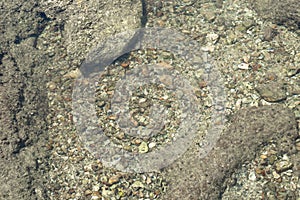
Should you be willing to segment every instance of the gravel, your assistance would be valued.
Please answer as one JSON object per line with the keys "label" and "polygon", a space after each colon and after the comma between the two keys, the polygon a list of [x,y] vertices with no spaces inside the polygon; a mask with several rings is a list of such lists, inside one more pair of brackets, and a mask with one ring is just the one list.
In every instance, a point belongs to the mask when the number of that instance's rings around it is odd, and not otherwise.
{"label": "gravel", "polygon": [[[255,11],[248,1],[160,1],[108,1],[104,2],[60,1],[27,2],[3,3],[8,18],[1,18],[1,30],[5,30],[0,45],[1,70],[0,74],[1,112],[1,135],[1,163],[2,173],[0,199],[189,199],[300,199],[300,181],[299,131],[300,123],[300,47],[299,30],[285,23],[282,27],[274,16],[263,18],[259,10]],[[101,45],[105,38],[117,33],[134,29],[143,26],[147,28],[154,27],[170,28],[199,44],[195,51],[207,56],[219,74],[208,81],[203,70],[198,70],[191,61],[196,58],[177,55],[170,51],[152,48],[133,51],[115,60],[93,86],[97,88],[95,105],[99,124],[105,128],[105,135],[116,145],[135,155],[147,155],[175,141],[182,111],[176,97],[176,93],[165,86],[153,84],[132,89],[128,98],[128,110],[132,112],[131,123],[137,127],[144,127],[152,123],[151,110],[153,103],[162,104],[166,111],[163,130],[149,137],[136,137],[121,130],[118,115],[113,115],[111,102],[121,78],[140,71],[140,66],[155,65],[176,72],[177,81],[181,83],[179,77],[190,82],[199,115],[193,117],[198,118],[196,137],[189,140],[190,148],[175,161],[161,169],[142,173],[120,171],[101,162],[102,156],[91,152],[92,145],[97,143],[92,139],[89,147],[78,129],[78,120],[72,111],[74,84],[83,74],[79,68],[88,53]],[[217,129],[220,139],[215,141],[214,147],[210,152],[201,151],[205,145],[208,131],[212,124],[212,114],[215,108],[215,90],[225,97],[221,121],[225,130]],[[169,75],[161,78],[162,83],[173,82]],[[181,41],[182,49],[186,48],[188,43]],[[221,82],[223,87],[213,87]],[[15,26],[17,20],[23,23]],[[84,85],[86,79],[80,79]],[[4,141],[9,137],[9,144]],[[202,57],[198,62],[203,63]],[[28,116],[33,112],[33,117]]]}

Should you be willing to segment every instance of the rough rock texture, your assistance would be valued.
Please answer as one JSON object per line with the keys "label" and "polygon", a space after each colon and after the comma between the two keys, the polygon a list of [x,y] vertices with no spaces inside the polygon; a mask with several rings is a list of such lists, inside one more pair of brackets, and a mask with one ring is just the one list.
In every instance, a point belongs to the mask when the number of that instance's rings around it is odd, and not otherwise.
{"label": "rough rock texture", "polygon": [[[61,77],[66,66],[73,65],[77,67],[91,47],[115,31],[121,31],[127,28],[139,28],[142,9],[139,1],[104,1],[90,1],[86,2],[76,1],[40,1],[32,0],[26,1],[22,0],[4,1],[0,3],[0,81],[0,184],[0,199],[18,199],[22,200],[41,199],[49,199],[44,183],[48,181],[47,174],[49,164],[47,159],[49,152],[45,146],[47,139],[47,129],[46,118],[49,111],[46,85],[49,79]],[[48,68],[58,68],[59,73],[52,76],[48,74]],[[59,39],[63,35],[63,40]]]}
{"label": "rough rock texture", "polygon": [[1,12],[0,23],[1,27],[0,50],[0,111],[1,109],[0,119],[0,199],[42,199],[46,198],[42,178],[44,171],[43,160],[47,158],[47,154],[43,146],[44,141],[46,137],[46,128],[45,117],[47,113],[47,94],[45,90],[45,82],[46,82],[44,61],[46,57],[36,49],[36,41],[39,35],[47,24],[48,20],[44,13],[39,10],[37,1],[12,1],[8,2],[1,2]]}
{"label": "rough rock texture", "polygon": [[287,98],[286,91],[283,84],[281,83],[276,82],[272,82],[267,84],[262,84],[258,85],[256,89],[260,95],[263,99],[269,102],[276,102],[284,100]]}
{"label": "rough rock texture", "polygon": [[254,158],[255,154],[262,145],[272,140],[277,141],[280,153],[295,153],[296,150],[292,144],[296,139],[298,134],[297,129],[297,125],[295,117],[290,110],[278,105],[271,105],[273,106],[254,107],[238,111],[231,120],[231,124],[221,137],[212,151],[204,159],[197,159],[195,149],[186,153],[184,156],[174,163],[163,172],[169,180],[170,187],[163,199],[185,199],[189,200],[202,199],[219,199],[226,186],[226,179],[233,173],[234,169],[238,167],[246,161]]}
{"label": "rough rock texture", "polygon": [[300,28],[300,1],[298,0],[287,0],[283,1],[279,0],[249,0],[252,4],[254,9],[259,13],[261,17],[265,19],[270,20],[277,24],[283,24],[289,26],[289,27]]}

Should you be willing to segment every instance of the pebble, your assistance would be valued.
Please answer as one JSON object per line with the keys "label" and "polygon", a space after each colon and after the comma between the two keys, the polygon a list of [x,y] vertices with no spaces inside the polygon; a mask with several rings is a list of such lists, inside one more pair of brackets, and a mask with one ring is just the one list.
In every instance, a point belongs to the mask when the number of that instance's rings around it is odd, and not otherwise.
{"label": "pebble", "polygon": [[264,33],[263,38],[265,41],[270,41],[276,36],[276,32],[274,28],[272,27],[268,27],[264,29]]}
{"label": "pebble", "polygon": [[204,11],[203,14],[205,19],[210,22],[214,21],[216,17],[216,13],[215,13],[212,11]]}
{"label": "pebble", "polygon": [[92,193],[92,195],[91,199],[94,200],[100,199],[101,197],[100,193],[97,191],[96,191]]}
{"label": "pebble", "polygon": [[91,195],[93,192],[92,191],[88,189],[89,190],[86,190],[84,194],[85,194],[85,196]]}
{"label": "pebble", "polygon": [[146,142],[142,142],[139,146],[139,153],[147,153],[149,149],[149,148]]}
{"label": "pebble", "polygon": [[107,197],[105,198],[112,196],[113,194],[113,192],[103,187],[102,189],[102,193],[103,197]]}
{"label": "pebble", "polygon": [[201,48],[201,50],[205,52],[213,52],[215,48],[213,45],[208,45]]}
{"label": "pebble", "polygon": [[284,161],[286,160],[278,162],[275,164],[275,168],[278,173],[280,173],[288,170],[292,168],[293,166],[293,164],[288,161]]}
{"label": "pebble", "polygon": [[246,63],[242,63],[238,65],[238,69],[247,70],[249,69],[249,64]]}
{"label": "pebble", "polygon": [[122,64],[121,62],[121,66],[124,68],[128,68],[130,64],[130,62],[123,62]]}
{"label": "pebble", "polygon": [[270,82],[272,83],[262,84],[257,86],[256,89],[261,97],[265,100],[269,102],[276,102],[284,100],[287,98],[286,91],[283,87],[283,85],[279,83],[274,82]]}
{"label": "pebble", "polygon": [[69,78],[74,79],[78,78],[81,74],[80,70],[78,69],[74,69],[76,70],[73,70],[64,75],[65,78]]}
{"label": "pebble", "polygon": [[218,41],[219,37],[219,35],[214,33],[209,33],[206,37],[208,40],[214,44]]}
{"label": "pebble", "polygon": [[149,142],[149,148],[151,149],[156,146],[156,143],[155,142],[151,142],[150,144]]}
{"label": "pebble", "polygon": [[115,175],[115,176],[110,177],[108,181],[108,184],[111,185],[115,184],[115,183],[119,182],[120,178],[120,176],[119,175]]}
{"label": "pebble", "polygon": [[277,158],[275,155],[271,155],[268,160],[270,161],[268,162],[272,165],[273,165]]}
{"label": "pebble", "polygon": [[272,172],[274,178],[277,179],[279,179],[281,176],[275,171]]}
{"label": "pebble", "polygon": [[54,91],[56,88],[56,84],[53,82],[49,82],[48,85],[48,89],[49,87],[50,91]]}
{"label": "pebble", "polygon": [[267,157],[268,156],[263,154],[259,157],[262,159],[266,159]]}
{"label": "pebble", "polygon": [[256,181],[256,176],[254,171],[251,171],[249,174],[248,178],[250,179],[248,180],[255,181]]}
{"label": "pebble", "polygon": [[144,188],[144,184],[140,181],[135,181],[132,185],[133,188]]}

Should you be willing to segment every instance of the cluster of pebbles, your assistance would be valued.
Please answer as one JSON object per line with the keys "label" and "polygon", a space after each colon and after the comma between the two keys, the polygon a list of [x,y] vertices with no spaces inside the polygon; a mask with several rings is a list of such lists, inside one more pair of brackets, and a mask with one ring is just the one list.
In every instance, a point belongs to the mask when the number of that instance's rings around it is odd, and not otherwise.
{"label": "cluster of pebbles", "polygon": [[[222,3],[202,3],[195,1],[161,1],[149,2],[146,27],[164,27],[171,28],[190,37],[201,45],[203,51],[210,54],[223,77],[226,96],[226,102],[225,109],[228,116],[243,108],[274,104],[281,104],[290,108],[295,114],[299,129],[300,123],[300,39],[296,32],[289,31],[284,27],[260,20],[259,16],[244,2],[229,1]],[[85,149],[75,129],[72,124],[74,120],[71,113],[72,102],[71,98],[73,82],[80,74],[80,70],[73,70],[63,76],[62,80],[63,84],[59,89],[62,95],[57,94],[58,90],[56,81],[52,80],[48,85],[50,103],[52,108],[63,101],[69,112],[63,115],[58,109],[56,116],[51,116],[51,125],[53,129],[48,146],[52,152],[49,181],[49,196],[54,199],[160,199],[169,187],[165,177],[160,172],[134,173],[125,173],[105,166]],[[114,62],[99,80],[97,85],[96,100],[96,108],[99,124],[103,127],[105,135],[112,141],[127,151],[137,154],[144,154],[154,151],[173,140],[177,129],[180,124],[180,108],[173,92],[161,84],[152,84],[135,87],[128,101],[129,111],[132,117],[128,119],[133,127],[143,127],[153,124],[151,105],[156,104],[162,105],[166,110],[165,124],[159,133],[140,137],[129,136],[120,126],[117,116],[112,113],[112,100],[115,96],[115,90],[119,80],[123,77],[129,76],[131,71],[142,65],[159,65],[175,69],[194,86],[201,113],[201,119],[199,125],[203,131],[209,126],[212,102],[210,91],[206,81],[186,63],[184,59],[177,57],[170,52],[154,49],[145,49],[132,52]],[[299,157],[300,147],[299,139],[294,146],[299,152],[294,155],[280,155],[275,144],[266,145],[251,162],[245,163],[233,175],[221,199],[300,199],[300,179],[296,164],[291,157]]]}

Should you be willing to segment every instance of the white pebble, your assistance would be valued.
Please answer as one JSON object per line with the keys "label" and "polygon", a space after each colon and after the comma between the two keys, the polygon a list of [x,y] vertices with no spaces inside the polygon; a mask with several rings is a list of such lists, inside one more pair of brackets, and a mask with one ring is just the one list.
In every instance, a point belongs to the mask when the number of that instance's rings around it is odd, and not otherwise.
{"label": "white pebble", "polygon": [[240,69],[247,70],[249,69],[249,64],[245,63],[242,63],[238,65],[239,70]]}

